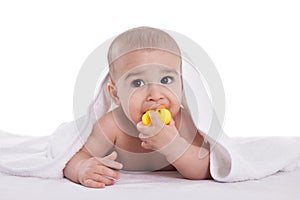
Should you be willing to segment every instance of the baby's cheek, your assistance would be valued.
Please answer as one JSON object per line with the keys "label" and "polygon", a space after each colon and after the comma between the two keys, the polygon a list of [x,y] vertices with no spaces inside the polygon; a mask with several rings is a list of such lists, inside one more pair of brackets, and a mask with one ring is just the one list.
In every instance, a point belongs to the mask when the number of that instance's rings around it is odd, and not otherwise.
{"label": "baby's cheek", "polygon": [[130,120],[136,124],[141,121],[141,118],[142,114],[140,109],[139,108],[141,107],[139,102],[133,98],[132,97],[129,101],[128,110],[128,115],[130,118]]}
{"label": "baby's cheek", "polygon": [[178,107],[177,105],[175,106],[171,109],[170,110],[172,118],[173,118],[179,113],[180,107],[181,106]]}
{"label": "baby's cheek", "polygon": [[171,113],[173,119],[176,115],[177,115],[181,108],[181,99],[180,99],[176,96],[172,94],[172,97],[168,100],[170,100],[170,105],[171,103],[169,110]]}

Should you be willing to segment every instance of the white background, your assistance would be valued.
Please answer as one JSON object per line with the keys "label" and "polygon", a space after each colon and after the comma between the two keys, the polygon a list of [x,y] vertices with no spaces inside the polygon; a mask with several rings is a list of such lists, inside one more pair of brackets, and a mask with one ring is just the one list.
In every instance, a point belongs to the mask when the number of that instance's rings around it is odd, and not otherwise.
{"label": "white background", "polygon": [[0,3],[0,126],[0,130],[23,135],[48,135],[62,122],[73,120],[73,91],[76,78],[82,64],[90,53],[100,44],[113,36],[135,26],[151,26],[176,31],[190,38],[199,44],[208,54],[216,65],[224,85],[226,97],[226,118],[224,126],[225,132],[231,136],[256,136],[295,135],[300,136],[299,120],[300,106],[300,96],[299,92],[300,84],[299,72],[300,62],[299,56],[300,50],[300,7],[296,1],[237,1],[166,1],[159,0],[143,1],[117,1],[108,1],[9,1]]}

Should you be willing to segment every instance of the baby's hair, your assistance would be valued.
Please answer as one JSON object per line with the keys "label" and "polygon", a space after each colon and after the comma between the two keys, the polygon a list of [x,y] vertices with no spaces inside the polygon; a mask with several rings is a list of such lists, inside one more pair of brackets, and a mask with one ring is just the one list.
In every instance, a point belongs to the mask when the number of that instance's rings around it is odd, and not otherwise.
{"label": "baby's hair", "polygon": [[117,36],[113,41],[110,46],[108,53],[108,61],[110,69],[113,65],[113,62],[123,55],[138,50],[160,50],[167,51],[181,57],[180,48],[176,42],[169,34],[162,30],[150,27],[138,27],[129,30]]}

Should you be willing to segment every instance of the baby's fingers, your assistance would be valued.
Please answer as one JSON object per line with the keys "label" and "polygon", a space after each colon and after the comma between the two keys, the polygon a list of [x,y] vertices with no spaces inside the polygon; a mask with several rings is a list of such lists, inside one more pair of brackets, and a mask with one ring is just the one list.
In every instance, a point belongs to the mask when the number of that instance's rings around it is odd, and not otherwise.
{"label": "baby's fingers", "polygon": [[114,179],[118,179],[120,178],[120,174],[114,170],[102,165],[98,165],[94,173],[95,174],[97,174],[105,177]]}
{"label": "baby's fingers", "polygon": [[114,160],[117,158],[117,153],[115,151],[113,152],[109,155],[101,159],[101,163],[106,166],[114,169],[122,169],[123,167],[124,166],[120,163]]}
{"label": "baby's fingers", "polygon": [[105,186],[105,184],[104,183],[95,181],[91,179],[87,179],[85,180],[84,180],[81,184],[87,187],[96,188],[104,188]]}
{"label": "baby's fingers", "polygon": [[159,117],[154,111],[150,111],[149,114],[150,120],[151,118],[151,123],[161,127],[162,125],[163,127],[163,124]]}
{"label": "baby's fingers", "polygon": [[114,180],[109,177],[106,177],[106,176],[95,173],[92,178],[93,180],[94,181],[105,184],[106,185],[112,185],[116,182]]}
{"label": "baby's fingers", "polygon": [[114,151],[108,155],[102,158],[104,159],[115,160],[117,157],[117,152]]}
{"label": "baby's fingers", "polygon": [[106,166],[114,169],[122,169],[123,167],[123,165],[122,164],[118,162],[113,160],[105,159],[106,160],[102,160],[101,163]]}

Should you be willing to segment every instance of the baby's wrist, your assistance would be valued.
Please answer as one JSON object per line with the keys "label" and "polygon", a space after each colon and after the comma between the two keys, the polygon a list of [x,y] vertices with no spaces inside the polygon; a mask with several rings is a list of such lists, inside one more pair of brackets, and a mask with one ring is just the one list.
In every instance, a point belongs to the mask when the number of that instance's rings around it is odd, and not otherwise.
{"label": "baby's wrist", "polygon": [[82,177],[82,172],[84,167],[83,166],[88,159],[83,159],[79,161],[78,162],[75,167],[75,168],[77,175],[77,182],[81,184],[82,184],[82,180],[83,182],[81,175]]}
{"label": "baby's wrist", "polygon": [[188,149],[191,144],[188,143],[184,138],[178,135],[168,144],[157,151],[164,155],[169,163],[172,163],[182,156],[187,149]]}

